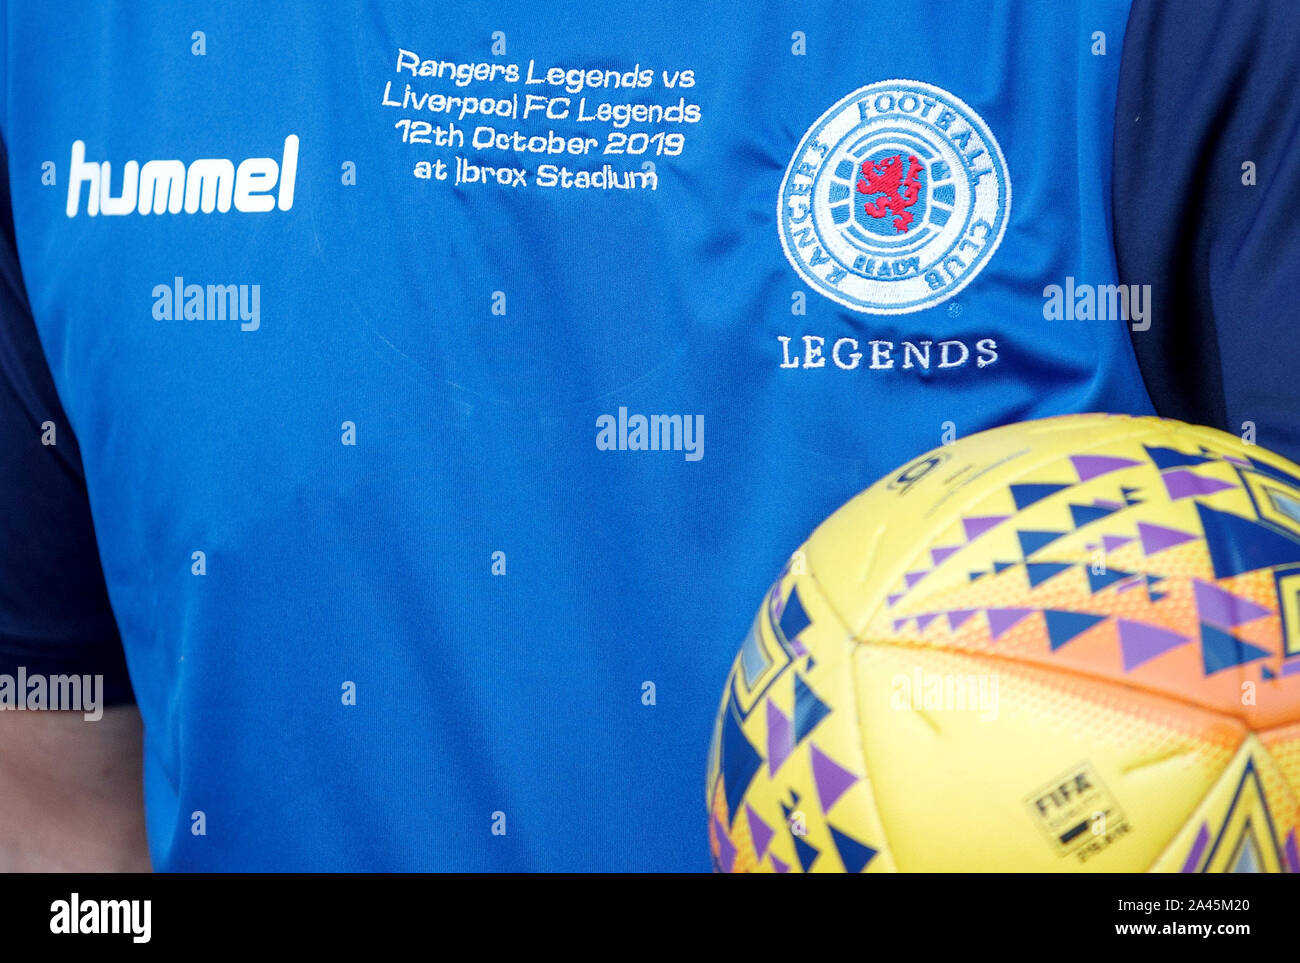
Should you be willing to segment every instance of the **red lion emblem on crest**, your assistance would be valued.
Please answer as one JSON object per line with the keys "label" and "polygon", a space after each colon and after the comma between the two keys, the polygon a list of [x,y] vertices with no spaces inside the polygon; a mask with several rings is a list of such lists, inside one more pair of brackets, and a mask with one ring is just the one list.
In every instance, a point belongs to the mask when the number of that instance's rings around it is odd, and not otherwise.
{"label": "red lion emblem on crest", "polygon": [[920,192],[919,175],[925,168],[916,156],[909,154],[907,174],[903,176],[903,157],[899,154],[874,162],[867,160],[862,163],[856,187],[858,193],[865,195],[880,194],[874,201],[868,201],[864,206],[865,212],[873,218],[881,219],[894,214],[893,224],[898,233],[906,233],[915,218],[908,209],[916,203]]}

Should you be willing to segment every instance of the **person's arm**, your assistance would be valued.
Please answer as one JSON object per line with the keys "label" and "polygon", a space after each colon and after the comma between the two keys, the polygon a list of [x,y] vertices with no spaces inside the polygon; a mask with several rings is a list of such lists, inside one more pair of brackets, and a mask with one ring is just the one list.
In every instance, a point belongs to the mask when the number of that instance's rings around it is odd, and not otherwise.
{"label": "person's arm", "polygon": [[0,714],[0,872],[130,872],[151,870],[145,836],[141,783],[141,721],[134,705],[109,708],[97,722],[86,721],[80,711],[7,711]]}
{"label": "person's arm", "polygon": [[[20,272],[11,216],[7,154],[0,140],[0,871],[76,870],[81,871],[148,870],[141,795],[141,727],[99,561],[78,446],[62,408],[37,335]],[[59,701],[77,701],[80,712],[25,707],[50,705],[55,690]]]}
{"label": "person's arm", "polygon": [[1300,5],[1293,0],[1202,0],[1173,2],[1134,0],[1127,26],[1116,109],[1112,205],[1119,280],[1126,284],[1151,285],[1150,328],[1132,332],[1132,342],[1152,401],[1161,415],[1224,429],[1295,460],[1300,460],[1300,127]]}

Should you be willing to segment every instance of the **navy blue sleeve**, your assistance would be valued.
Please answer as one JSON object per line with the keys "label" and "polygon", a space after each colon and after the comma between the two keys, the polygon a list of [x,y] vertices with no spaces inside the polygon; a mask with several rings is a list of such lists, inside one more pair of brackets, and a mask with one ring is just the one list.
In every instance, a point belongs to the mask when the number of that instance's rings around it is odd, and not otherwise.
{"label": "navy blue sleeve", "polygon": [[[78,446],[59,402],[30,311],[17,257],[7,170],[7,151],[0,141],[0,553],[0,673],[16,677],[20,667],[31,675],[103,675],[105,704],[131,702],[132,694],[117,628],[112,615],[99,560]],[[55,445],[42,444],[42,424],[53,423]]]}
{"label": "navy blue sleeve", "polygon": [[1117,102],[1112,206],[1120,282],[1151,286],[1150,329],[1131,332],[1135,351],[1153,402],[1161,415],[1209,425],[1240,435],[1246,422],[1255,424],[1257,444],[1300,461],[1300,3],[1295,0],[1134,0],[1126,33]]}

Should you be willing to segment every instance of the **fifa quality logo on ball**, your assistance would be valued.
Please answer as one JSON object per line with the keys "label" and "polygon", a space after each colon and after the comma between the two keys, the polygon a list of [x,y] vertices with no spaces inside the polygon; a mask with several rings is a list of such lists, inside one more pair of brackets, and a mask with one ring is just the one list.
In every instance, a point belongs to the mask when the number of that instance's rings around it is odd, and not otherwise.
{"label": "fifa quality logo on ball", "polygon": [[783,252],[807,284],[844,306],[871,314],[904,314],[932,307],[957,294],[981,272],[1001,242],[1011,209],[1011,182],[1001,148],[981,118],[958,97],[933,85],[907,80],[887,80],[860,88],[827,110],[803,137],[784,176],[779,194],[778,221]]}

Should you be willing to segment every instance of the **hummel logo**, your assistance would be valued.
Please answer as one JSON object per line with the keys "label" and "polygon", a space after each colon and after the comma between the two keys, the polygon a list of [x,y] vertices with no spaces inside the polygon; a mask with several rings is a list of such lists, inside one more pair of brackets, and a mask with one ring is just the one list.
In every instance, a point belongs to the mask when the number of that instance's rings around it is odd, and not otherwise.
{"label": "hummel logo", "polygon": [[[86,208],[87,215],[161,214],[229,212],[232,206],[239,212],[265,213],[277,208],[283,212],[292,208],[299,146],[299,136],[292,134],[285,138],[281,162],[265,156],[245,159],[236,167],[232,160],[221,158],[198,159],[186,166],[181,160],[149,160],[142,166],[133,159],[123,165],[121,192],[116,197],[111,195],[111,162],[94,163],[85,161],[85,141],[77,140],[72,144],[66,213],[69,219],[78,215],[83,184],[89,185]],[[278,192],[274,196],[270,193],[278,184]]]}

